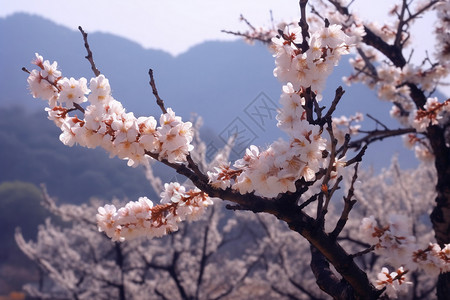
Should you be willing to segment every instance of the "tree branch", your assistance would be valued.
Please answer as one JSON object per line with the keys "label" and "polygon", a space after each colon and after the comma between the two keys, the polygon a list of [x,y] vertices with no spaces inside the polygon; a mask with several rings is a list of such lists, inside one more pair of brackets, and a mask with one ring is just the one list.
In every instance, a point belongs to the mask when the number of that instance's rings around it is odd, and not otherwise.
{"label": "tree branch", "polygon": [[358,177],[357,173],[359,164],[357,162],[354,169],[354,174],[352,178],[351,185],[349,189],[346,197],[344,197],[344,208],[341,214],[340,218],[337,223],[334,230],[330,233],[330,237],[336,239],[341,232],[345,226],[348,220],[348,217],[351,210],[356,202],[356,200],[352,200],[352,199],[354,195],[354,184],[356,181]]}
{"label": "tree branch", "polygon": [[413,128],[399,128],[399,129],[377,130],[368,131],[364,131],[360,130],[359,132],[364,133],[367,135],[360,139],[353,141],[350,142],[348,146],[349,148],[353,148],[357,150],[361,148],[363,144],[368,145],[376,141],[380,141],[388,137],[393,137],[402,135],[410,133],[414,133],[417,131]]}
{"label": "tree branch", "polygon": [[340,280],[332,271],[328,262],[322,254],[315,247],[311,245],[310,247],[311,253],[311,259],[310,266],[313,273],[316,279],[316,282],[320,289],[327,293],[327,294],[332,295],[334,299],[354,299],[354,295],[345,282]]}
{"label": "tree branch", "polygon": [[309,46],[308,41],[310,37],[309,30],[309,26],[307,22],[306,15],[306,8],[308,1],[309,0],[301,0],[299,1],[301,17],[299,23],[298,23],[302,30],[302,43],[300,46],[301,51],[302,49],[302,53],[305,53],[309,48]]}
{"label": "tree branch", "polygon": [[155,96],[157,104],[160,108],[164,115],[165,113],[166,115],[167,111],[164,105],[164,102],[160,97],[157,90],[156,85],[153,74],[153,70],[151,69],[149,69],[150,82],[149,83],[152,89],[153,95]]}
{"label": "tree branch", "polygon": [[78,27],[78,28],[81,33],[83,37],[84,43],[84,45],[86,49],[88,54],[84,57],[89,61],[92,70],[95,75],[95,76],[99,76],[101,73],[97,68],[93,59],[93,55],[88,42],[87,38],[88,34],[83,30],[81,26]]}

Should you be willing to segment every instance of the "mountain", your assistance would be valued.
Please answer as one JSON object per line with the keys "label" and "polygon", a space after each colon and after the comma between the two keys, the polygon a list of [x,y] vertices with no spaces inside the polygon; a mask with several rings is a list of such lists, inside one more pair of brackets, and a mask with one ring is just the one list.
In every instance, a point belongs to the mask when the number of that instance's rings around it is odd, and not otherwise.
{"label": "mountain", "polygon": [[[241,41],[231,42],[205,42],[176,57],[159,50],[145,49],[132,41],[109,34],[99,33],[89,33],[89,41],[98,69],[109,78],[115,98],[122,102],[128,111],[133,111],[136,116],[152,114],[156,116],[160,114],[148,83],[148,68],[154,69],[156,82],[160,95],[169,107],[188,120],[193,112],[203,117],[205,125],[202,133],[209,142],[210,152],[222,146],[229,136],[238,131],[244,134],[238,143],[234,156],[239,156],[250,143],[263,146],[283,135],[276,127],[275,112],[282,85],[273,76],[274,61],[268,50],[262,45],[250,46]],[[5,46],[0,47],[0,62],[3,71],[0,75],[0,107],[23,106],[29,114],[39,110],[45,120],[44,104],[41,100],[32,98],[26,88],[26,75],[21,69],[23,65],[31,69],[30,62],[36,51],[50,61],[56,60],[66,77],[93,77],[89,63],[83,58],[86,53],[80,32],[60,26],[38,16],[23,14],[16,14],[0,20],[0,39]],[[394,129],[399,125],[389,118],[390,105],[377,99],[374,92],[361,85],[345,86],[346,92],[335,115],[352,115],[356,112],[369,113]],[[399,153],[401,162],[405,167],[416,165],[414,155],[403,147],[401,140],[397,138],[370,146],[364,165],[373,165],[377,169],[388,164],[393,153]],[[333,98],[335,88],[342,84],[340,77],[351,73],[349,63],[344,59],[328,80],[327,91],[321,104],[328,106]],[[375,122],[368,120],[362,124],[367,129],[375,128]]]}

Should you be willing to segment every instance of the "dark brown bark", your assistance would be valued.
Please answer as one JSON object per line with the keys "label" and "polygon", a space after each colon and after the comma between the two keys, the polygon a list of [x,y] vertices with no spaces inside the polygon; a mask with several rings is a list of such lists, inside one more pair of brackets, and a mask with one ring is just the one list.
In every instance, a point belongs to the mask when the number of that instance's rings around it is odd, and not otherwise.
{"label": "dark brown bark", "polygon": [[330,268],[330,264],[320,252],[313,246],[311,246],[311,261],[310,265],[316,280],[317,285],[325,292],[330,295],[333,295],[333,298],[337,300],[338,299],[346,300],[355,299],[351,289],[349,289],[347,282],[341,280],[334,274]]}
{"label": "dark brown bark", "polygon": [[[277,211],[273,213],[276,217],[284,221],[289,225],[290,229],[299,233],[304,237],[332,264],[348,285],[346,285],[340,282],[339,285],[330,286],[326,292],[330,292],[334,291],[337,294],[330,294],[336,299],[346,299],[341,297],[351,295],[355,297],[349,299],[378,299],[379,295],[379,291],[370,283],[365,272],[358,267],[351,256],[339,245],[335,239],[324,232],[316,221],[298,209],[298,206],[290,206],[283,207],[283,203],[278,203]],[[335,281],[329,281],[330,284]]]}
{"label": "dark brown bark", "polygon": [[[433,126],[428,129],[427,133],[435,158],[435,165],[437,172],[437,183],[436,187],[437,195],[435,201],[436,205],[433,210],[430,216],[434,231],[437,243],[442,247],[446,244],[450,244],[450,149],[445,143],[445,139],[444,130],[437,126]],[[450,295],[450,273],[446,273],[439,276],[437,286],[437,293],[438,299],[448,299],[448,295]]]}
{"label": "dark brown bark", "polygon": [[371,31],[368,27],[364,26],[366,34],[363,38],[363,42],[368,45],[372,46],[378,50],[391,60],[396,66],[402,68],[406,64],[406,60],[404,57],[400,48],[393,45],[390,45],[382,40],[382,39]]}

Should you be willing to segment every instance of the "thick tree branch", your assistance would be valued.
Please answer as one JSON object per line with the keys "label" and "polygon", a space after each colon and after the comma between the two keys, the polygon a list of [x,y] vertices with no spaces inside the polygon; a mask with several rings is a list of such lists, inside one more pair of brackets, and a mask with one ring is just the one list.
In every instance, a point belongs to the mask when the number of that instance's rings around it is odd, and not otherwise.
{"label": "thick tree branch", "polygon": [[306,13],[306,8],[308,1],[309,0],[300,0],[299,2],[300,6],[300,10],[301,16],[299,23],[298,23],[302,30],[302,34],[303,40],[302,38],[302,43],[300,46],[300,48],[304,54],[309,48],[309,44],[308,41],[310,37],[309,30],[309,26],[307,22]]}
{"label": "thick tree branch", "polygon": [[328,262],[322,254],[313,246],[311,246],[311,261],[310,266],[313,273],[316,279],[316,282],[320,289],[327,293],[327,294],[332,295],[334,299],[353,299],[355,298],[345,281],[341,281],[332,271]]}

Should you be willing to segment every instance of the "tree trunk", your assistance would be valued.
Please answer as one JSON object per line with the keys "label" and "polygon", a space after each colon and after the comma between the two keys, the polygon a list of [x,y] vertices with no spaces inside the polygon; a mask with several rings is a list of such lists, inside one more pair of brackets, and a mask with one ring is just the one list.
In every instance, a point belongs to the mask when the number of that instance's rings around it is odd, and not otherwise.
{"label": "tree trunk", "polygon": [[[450,148],[446,145],[445,136],[445,130],[437,126],[431,126],[427,132],[433,152],[435,156],[435,165],[437,172],[437,183],[436,187],[437,195],[435,200],[436,205],[431,214],[430,217],[435,234],[436,241],[442,248],[446,244],[450,244]],[[437,293],[438,299],[448,299],[450,292],[450,273],[446,273],[439,276],[437,286]]]}

